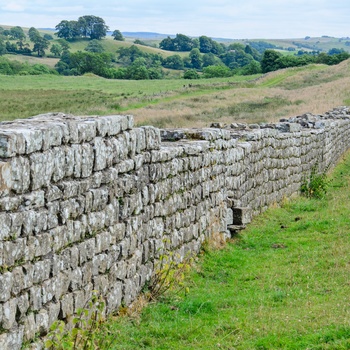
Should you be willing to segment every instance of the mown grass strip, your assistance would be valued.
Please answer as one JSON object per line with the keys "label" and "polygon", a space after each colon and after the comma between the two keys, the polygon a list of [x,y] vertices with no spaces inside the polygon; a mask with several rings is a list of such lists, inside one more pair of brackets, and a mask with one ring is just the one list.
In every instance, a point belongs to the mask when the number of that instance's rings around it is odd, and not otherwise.
{"label": "mown grass strip", "polygon": [[270,209],[258,218],[236,239],[231,242],[222,250],[210,250],[202,255],[188,280],[190,291],[187,295],[167,295],[159,302],[146,307],[138,320],[120,317],[110,324],[110,329],[116,340],[113,349],[350,349],[350,261],[349,257],[350,245],[350,156],[348,155],[333,172],[329,191],[323,199],[308,199],[303,197],[287,201],[280,207]]}

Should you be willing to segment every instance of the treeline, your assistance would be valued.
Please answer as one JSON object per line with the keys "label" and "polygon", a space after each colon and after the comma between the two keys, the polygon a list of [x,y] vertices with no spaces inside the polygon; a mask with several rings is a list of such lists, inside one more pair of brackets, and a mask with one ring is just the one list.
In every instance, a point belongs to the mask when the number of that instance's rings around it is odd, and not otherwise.
{"label": "treeline", "polygon": [[272,50],[266,50],[263,55],[261,62],[261,68],[263,73],[274,71],[285,68],[303,66],[314,63],[321,64],[331,65],[335,65],[349,58],[350,54],[342,50],[335,49],[331,49],[328,53],[321,53],[313,54],[303,53],[299,53],[299,55],[283,55],[279,52]]}
{"label": "treeline", "polygon": [[[229,77],[235,75],[249,75],[268,72],[290,67],[296,67],[314,63],[334,65],[350,57],[348,52],[331,50],[329,53],[309,54],[302,52],[297,55],[284,55],[274,50],[265,50],[262,56],[257,55],[248,45],[234,44],[235,50],[232,49],[218,56],[211,53],[201,54],[198,49],[192,49],[188,56],[182,57],[178,54],[164,58],[159,54],[147,53],[135,45],[118,49],[116,59],[111,53],[91,51],[86,48],[86,52],[71,53],[67,52],[62,56],[56,67],[59,73],[65,75],[80,75],[90,72],[106,78],[117,79],[161,79],[165,77],[164,68],[184,71],[183,77],[189,79],[221,77]],[[117,69],[114,63],[118,63],[123,66]],[[96,49],[97,45],[91,45]]]}
{"label": "treeline", "polygon": [[[44,56],[49,48],[52,57],[60,58],[55,67],[55,72],[62,75],[80,75],[91,73],[110,79],[162,79],[175,70],[182,72],[181,76],[188,79],[193,79],[219,77],[229,77],[233,75],[248,75],[264,73],[284,68],[301,66],[313,63],[336,64],[350,57],[344,50],[332,49],[327,53],[298,51],[296,54],[284,55],[276,51],[277,47],[264,41],[251,41],[245,45],[238,43],[227,45],[218,42],[206,36],[191,38],[182,34],[178,34],[173,38],[168,37],[162,40],[159,45],[161,49],[174,52],[169,56],[165,58],[159,53],[150,53],[140,49],[141,41],[136,41],[139,45],[121,47],[114,53],[105,51],[102,39],[106,34],[108,28],[103,19],[95,16],[82,16],[76,21],[61,21],[56,27],[58,39],[53,41],[53,37],[48,34],[41,35],[38,30],[33,27],[29,29],[28,34],[31,45],[26,41],[27,36],[21,27],[16,27],[6,30],[0,27],[0,55],[8,53]],[[12,63],[8,60],[0,60],[0,74],[53,74],[53,70],[36,65],[32,70],[28,64]],[[81,38],[88,38],[87,44],[84,51],[70,52],[70,43]],[[115,30],[112,35],[115,40],[125,40],[119,30]]]}

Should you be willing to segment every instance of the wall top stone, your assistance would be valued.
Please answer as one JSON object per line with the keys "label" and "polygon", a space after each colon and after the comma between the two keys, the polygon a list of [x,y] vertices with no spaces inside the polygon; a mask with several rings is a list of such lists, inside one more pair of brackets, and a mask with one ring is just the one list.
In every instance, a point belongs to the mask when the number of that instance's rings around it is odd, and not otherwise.
{"label": "wall top stone", "polygon": [[20,119],[9,122],[0,122],[0,157],[4,158],[8,158],[20,155],[30,154],[34,152],[48,150],[50,147],[59,146],[63,144],[72,144],[92,141],[97,136],[104,137],[117,135],[122,132],[133,128],[134,122],[133,117],[128,115],[124,116],[119,115],[95,117],[77,117],[72,115],[61,113],[50,113],[40,115],[27,119]]}

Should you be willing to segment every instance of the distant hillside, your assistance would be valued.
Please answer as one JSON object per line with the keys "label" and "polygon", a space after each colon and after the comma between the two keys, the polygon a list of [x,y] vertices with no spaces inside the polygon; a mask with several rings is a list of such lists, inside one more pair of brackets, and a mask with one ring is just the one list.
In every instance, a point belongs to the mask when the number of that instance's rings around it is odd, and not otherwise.
{"label": "distant hillside", "polygon": [[150,32],[122,32],[123,36],[125,37],[129,37],[139,39],[157,40],[161,40],[169,36],[169,37],[173,38],[176,36],[172,34],[165,34]]}

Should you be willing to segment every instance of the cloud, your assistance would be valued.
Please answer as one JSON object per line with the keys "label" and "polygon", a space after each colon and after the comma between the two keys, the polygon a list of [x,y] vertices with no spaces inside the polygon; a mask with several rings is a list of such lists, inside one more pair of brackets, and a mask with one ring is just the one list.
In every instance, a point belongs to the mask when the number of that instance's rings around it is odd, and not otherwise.
{"label": "cloud", "polygon": [[24,11],[26,7],[24,2],[8,2],[7,4],[6,2],[2,8],[3,11],[16,12],[22,12]]}
{"label": "cloud", "polygon": [[349,36],[347,15],[350,11],[350,3],[343,0],[285,0],[224,0],[178,0],[174,2],[169,2],[162,0],[129,0],[122,3],[105,0],[94,1],[90,0],[63,0],[59,1],[47,0],[0,0],[0,24],[17,25],[25,27],[54,27],[63,19],[73,20],[81,16],[90,14],[102,17],[111,29],[118,29],[122,31],[150,31],[168,34],[181,33],[194,36],[205,35],[215,37],[240,38],[284,38],[325,35],[340,36]]}

